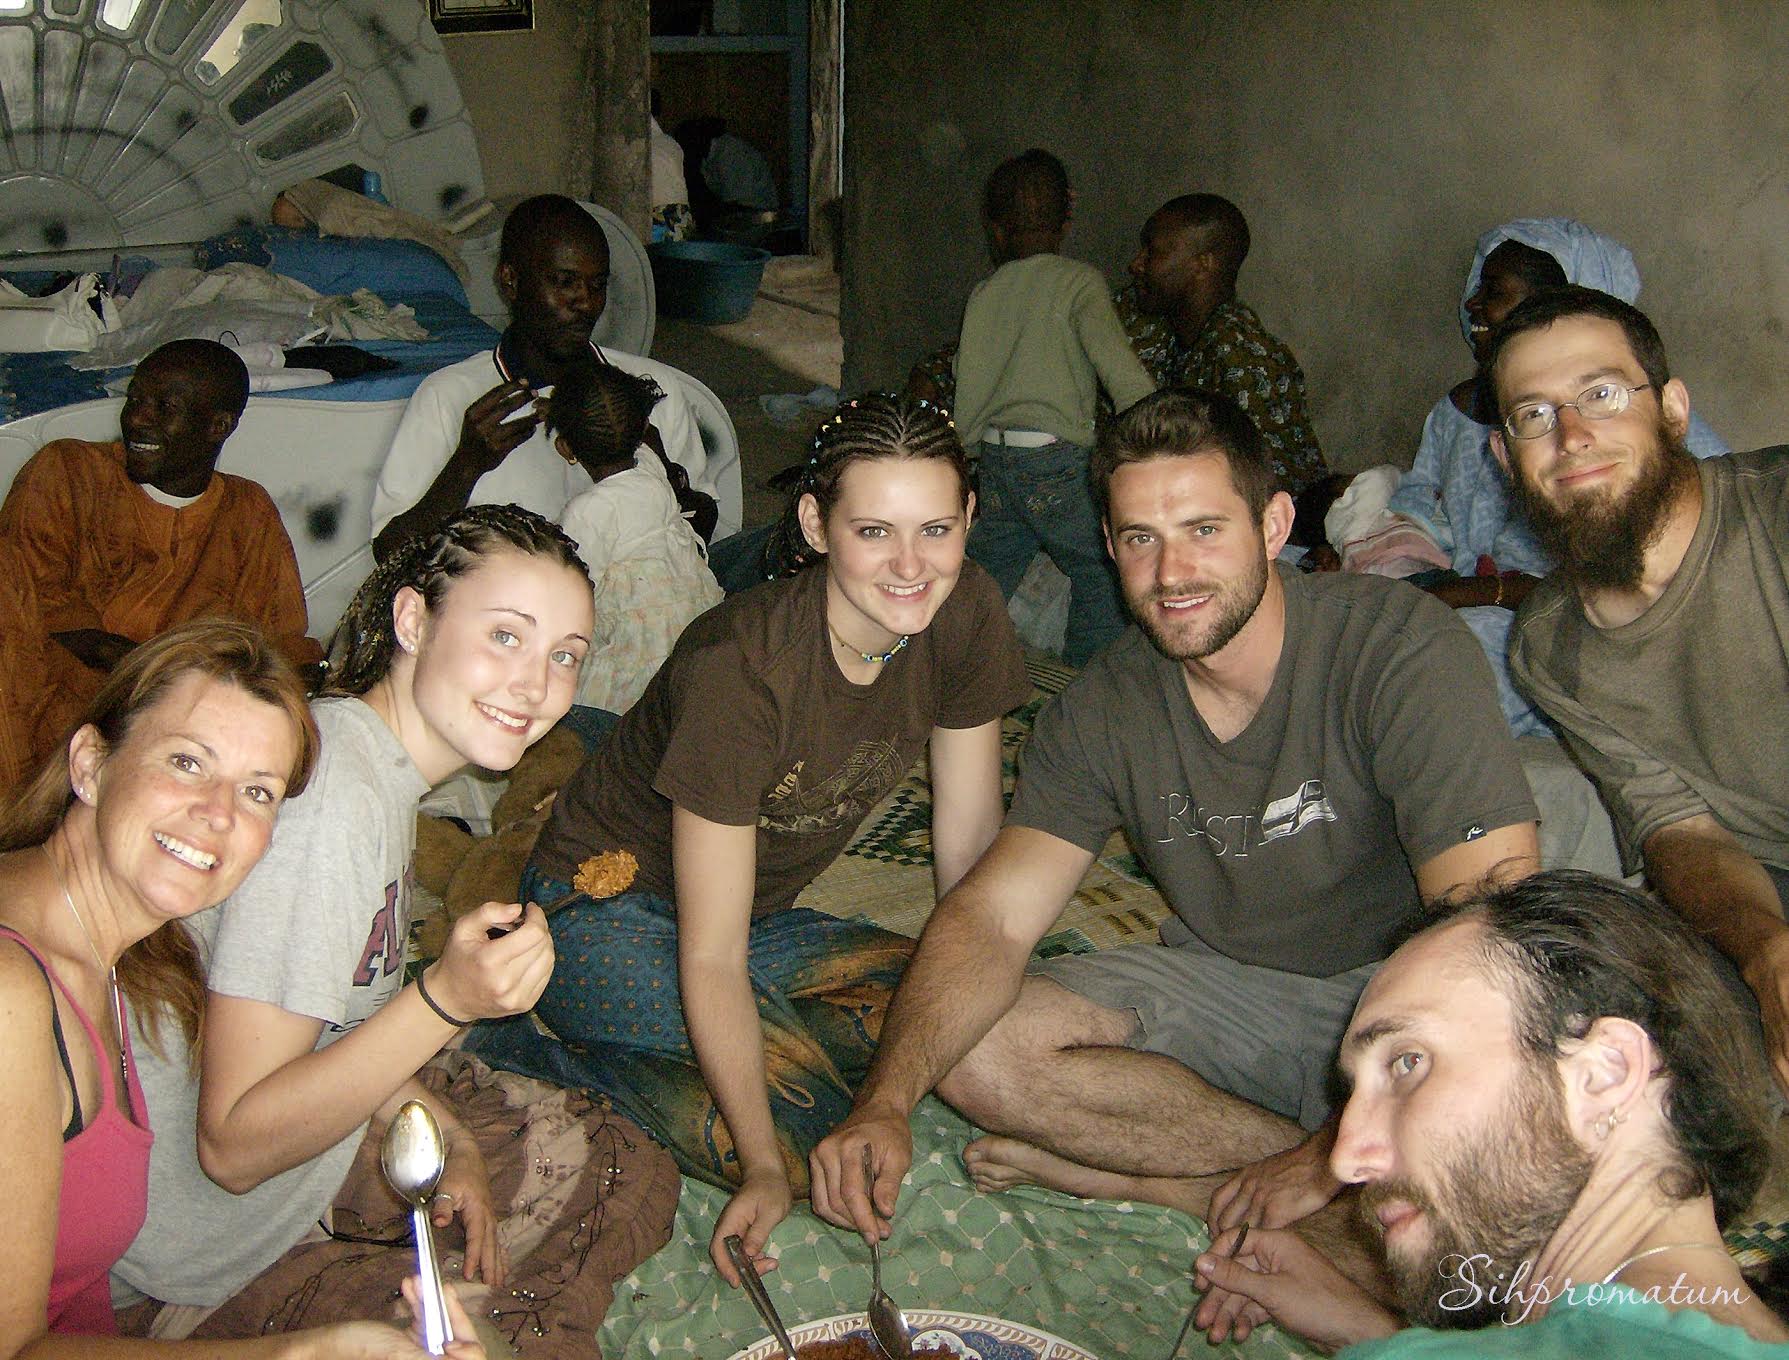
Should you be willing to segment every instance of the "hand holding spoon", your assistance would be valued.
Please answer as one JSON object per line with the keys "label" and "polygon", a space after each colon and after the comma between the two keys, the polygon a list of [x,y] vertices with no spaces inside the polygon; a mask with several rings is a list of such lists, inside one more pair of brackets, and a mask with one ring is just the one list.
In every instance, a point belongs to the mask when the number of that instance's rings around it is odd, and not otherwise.
{"label": "hand holding spoon", "polygon": [[440,1356],[454,1337],[448,1319],[433,1235],[430,1211],[434,1192],[444,1168],[445,1152],[440,1127],[428,1107],[418,1100],[405,1101],[389,1125],[381,1145],[381,1163],[386,1179],[393,1189],[411,1208],[422,1287],[422,1325],[426,1350]]}

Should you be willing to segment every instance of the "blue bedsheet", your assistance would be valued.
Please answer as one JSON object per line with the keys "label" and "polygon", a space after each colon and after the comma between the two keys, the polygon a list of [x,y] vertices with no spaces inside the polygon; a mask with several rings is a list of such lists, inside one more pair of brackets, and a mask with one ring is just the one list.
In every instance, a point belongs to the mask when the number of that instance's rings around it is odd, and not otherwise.
{"label": "blue bedsheet", "polygon": [[[431,338],[424,342],[360,341],[355,346],[396,361],[400,367],[350,380],[265,394],[270,397],[347,401],[375,401],[408,397],[426,375],[494,345],[499,332],[471,313],[463,301],[432,292],[410,295],[380,295],[388,304],[407,303]],[[81,371],[69,367],[66,353],[33,353],[29,354],[0,354],[0,423],[107,395],[106,383],[128,369]]]}

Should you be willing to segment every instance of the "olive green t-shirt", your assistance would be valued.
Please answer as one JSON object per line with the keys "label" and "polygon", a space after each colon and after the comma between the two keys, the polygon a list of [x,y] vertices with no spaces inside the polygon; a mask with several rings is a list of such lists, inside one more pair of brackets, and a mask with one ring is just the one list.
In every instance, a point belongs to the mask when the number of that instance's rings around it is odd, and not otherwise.
{"label": "olive green t-shirt", "polygon": [[1597,784],[1613,818],[1627,873],[1638,871],[1645,842],[1655,831],[1694,815],[1711,814],[1757,861],[1789,868],[1789,445],[1698,461],[1703,494],[1701,518],[1677,573],[1658,599],[1637,620],[1605,630],[1588,621],[1572,586],[1557,572],[1531,591],[1512,631],[1511,668],[1515,681],[1562,730],[1573,753]]}
{"label": "olive green t-shirt", "polygon": [[976,286],[966,305],[955,362],[957,427],[971,450],[990,425],[1048,433],[1077,446],[1093,444],[1099,391],[1103,388],[1120,411],[1152,392],[1155,385],[1129,343],[1112,304],[1103,276],[1091,265],[1047,252],[1007,262]]}
{"label": "olive green t-shirt", "polygon": [[640,861],[634,888],[674,898],[670,839],[673,804],[719,824],[758,827],[754,916],[782,910],[842,851],[866,815],[911,768],[935,728],[968,729],[996,720],[1031,693],[1023,657],[997,587],[982,568],[969,562],[929,627],[883,665],[874,682],[861,687],[846,680],[834,662],[824,614],[826,574],[823,566],[737,594],[692,622],[642,696],[561,791],[532,857],[537,869],[570,883],[582,858],[600,851],[626,848]]}

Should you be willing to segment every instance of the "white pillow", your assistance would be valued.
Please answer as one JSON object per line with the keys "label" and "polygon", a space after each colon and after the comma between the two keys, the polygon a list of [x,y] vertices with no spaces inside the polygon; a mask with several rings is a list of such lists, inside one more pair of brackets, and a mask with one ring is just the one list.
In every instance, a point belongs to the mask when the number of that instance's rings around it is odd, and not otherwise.
{"label": "white pillow", "polygon": [[0,352],[23,353],[91,350],[102,335],[118,326],[117,312],[108,294],[99,293],[104,318],[89,303],[98,291],[98,274],[85,273],[56,293],[42,298],[29,297],[4,280],[0,280]]}

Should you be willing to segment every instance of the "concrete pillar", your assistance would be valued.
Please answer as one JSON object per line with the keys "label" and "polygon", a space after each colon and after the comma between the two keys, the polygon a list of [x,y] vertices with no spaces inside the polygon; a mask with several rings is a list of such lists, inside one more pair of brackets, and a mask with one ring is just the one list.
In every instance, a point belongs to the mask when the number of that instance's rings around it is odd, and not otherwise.
{"label": "concrete pillar", "polygon": [[[649,7],[645,0],[585,0],[585,27],[589,49],[586,72],[588,124],[569,139],[568,155],[589,157],[579,173],[588,179],[588,196],[619,215],[644,241],[650,238],[651,198],[649,143]],[[515,116],[526,120],[530,113],[519,102]]]}
{"label": "concrete pillar", "polygon": [[808,82],[809,166],[808,223],[810,249],[814,254],[836,258],[842,208],[841,142],[840,115],[842,108],[842,29],[841,0],[809,0],[809,75]]}

